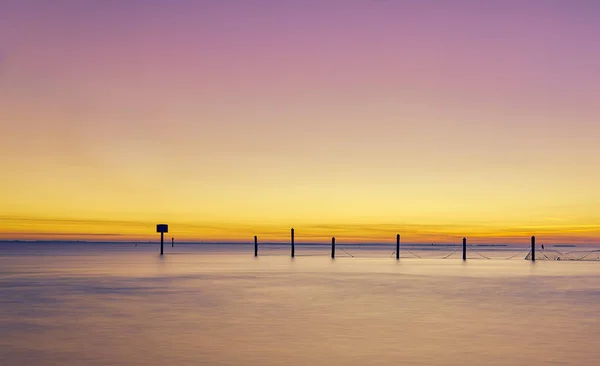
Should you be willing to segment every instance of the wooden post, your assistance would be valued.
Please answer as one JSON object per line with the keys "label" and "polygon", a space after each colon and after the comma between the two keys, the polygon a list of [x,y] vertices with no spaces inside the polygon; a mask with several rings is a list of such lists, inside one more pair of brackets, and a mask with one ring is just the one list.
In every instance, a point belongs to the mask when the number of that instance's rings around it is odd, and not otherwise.
{"label": "wooden post", "polygon": [[163,252],[164,236],[164,232],[161,232],[161,249],[160,254],[163,255],[163,254],[164,250]]}
{"label": "wooden post", "polygon": [[257,257],[258,255],[258,247],[257,236],[254,236],[254,256]]}
{"label": "wooden post", "polygon": [[174,238],[172,238],[172,247],[174,247]]}
{"label": "wooden post", "polygon": [[531,239],[531,261],[535,261],[535,236],[532,236]]}
{"label": "wooden post", "polygon": [[332,259],[335,258],[335,237],[332,237],[332,242],[331,246],[332,244],[331,251],[331,257]]}
{"label": "wooden post", "polygon": [[294,230],[292,227],[291,232],[291,256],[293,259],[295,255],[295,251],[294,234]]}
{"label": "wooden post", "polygon": [[396,259],[398,260],[400,257],[400,234],[397,234],[396,239]]}
{"label": "wooden post", "polygon": [[463,238],[463,260],[466,260],[466,238]]}

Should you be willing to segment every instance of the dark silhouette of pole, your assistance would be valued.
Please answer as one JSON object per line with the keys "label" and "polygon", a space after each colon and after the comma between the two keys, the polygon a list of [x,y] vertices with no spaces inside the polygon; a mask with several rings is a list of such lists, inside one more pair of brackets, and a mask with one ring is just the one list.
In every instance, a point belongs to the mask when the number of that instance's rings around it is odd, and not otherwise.
{"label": "dark silhouette of pole", "polygon": [[466,238],[463,238],[463,256],[462,254],[463,260],[466,260]]}
{"label": "dark silhouette of pole", "polygon": [[294,234],[294,230],[292,227],[291,232],[291,256],[293,259],[295,255],[295,251]]}
{"label": "dark silhouette of pole", "polygon": [[174,238],[172,238],[172,247],[174,247]]}
{"label": "dark silhouette of pole", "polygon": [[164,236],[164,232],[161,232],[161,249],[160,254],[163,255],[163,254],[164,250],[163,252]]}
{"label": "dark silhouette of pole", "polygon": [[332,259],[335,258],[335,237],[332,237],[332,242],[331,246],[332,244],[331,251],[331,257]]}
{"label": "dark silhouette of pole", "polygon": [[396,239],[396,259],[398,260],[400,257],[400,234],[397,234]]}
{"label": "dark silhouette of pole", "polygon": [[161,234],[161,242],[160,255],[163,255],[164,251],[164,233],[168,233],[168,225],[166,224],[157,224],[157,229],[155,230]]}
{"label": "dark silhouette of pole", "polygon": [[535,236],[532,236],[531,239],[531,260],[534,261],[535,261]]}
{"label": "dark silhouette of pole", "polygon": [[257,257],[258,255],[258,247],[257,236],[254,236],[254,256]]}

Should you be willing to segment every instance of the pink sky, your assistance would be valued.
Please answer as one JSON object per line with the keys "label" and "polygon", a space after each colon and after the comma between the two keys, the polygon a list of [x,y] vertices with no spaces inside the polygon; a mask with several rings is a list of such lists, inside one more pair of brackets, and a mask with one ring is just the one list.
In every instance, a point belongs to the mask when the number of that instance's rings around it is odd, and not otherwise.
{"label": "pink sky", "polygon": [[[266,229],[294,226],[382,224],[403,227],[423,223],[467,230],[483,225],[493,235],[500,219],[512,233],[522,226],[553,226],[558,218],[568,228],[586,227],[581,237],[600,238],[599,207],[600,106],[600,5],[593,1],[303,1],[4,1],[0,7],[0,162],[11,174],[0,185],[7,196],[2,209],[5,236],[37,230],[34,224],[14,224],[16,217],[63,220],[127,220],[212,222],[249,236],[248,221]],[[116,223],[96,233],[141,234]],[[224,230],[210,235],[232,236]]]}

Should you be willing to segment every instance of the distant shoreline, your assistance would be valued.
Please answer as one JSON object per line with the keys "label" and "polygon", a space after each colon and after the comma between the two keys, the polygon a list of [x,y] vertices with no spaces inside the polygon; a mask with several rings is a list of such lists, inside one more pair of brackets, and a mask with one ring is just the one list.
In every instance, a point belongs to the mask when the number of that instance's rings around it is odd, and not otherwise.
{"label": "distant shoreline", "polygon": [[[70,244],[95,245],[99,244],[108,245],[121,245],[126,244],[149,245],[159,245],[160,241],[97,241],[75,240],[0,240],[0,244],[59,244],[63,245]],[[205,242],[183,241],[174,243],[177,245],[252,245],[252,242]],[[440,244],[410,243],[402,243],[402,246],[425,247],[457,247],[463,245],[459,243],[453,244]],[[355,247],[366,246],[394,246],[396,243],[339,243],[338,245]],[[506,247],[523,245],[518,243],[512,244],[483,244],[469,244],[470,247]],[[330,243],[318,242],[310,242],[300,243],[296,242],[295,245],[302,246],[330,246]],[[563,248],[571,248],[579,246],[574,244],[545,244],[546,247]],[[259,244],[260,246],[285,245],[289,245],[289,242],[264,242]],[[590,245],[596,245],[594,244],[578,244],[583,246]],[[171,243],[165,240],[165,245]]]}

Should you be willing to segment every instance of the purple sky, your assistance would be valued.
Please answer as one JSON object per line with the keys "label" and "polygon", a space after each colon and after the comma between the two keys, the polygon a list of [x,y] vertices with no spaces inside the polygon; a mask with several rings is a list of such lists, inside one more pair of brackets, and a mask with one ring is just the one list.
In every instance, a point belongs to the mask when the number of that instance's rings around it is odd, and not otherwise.
{"label": "purple sky", "polygon": [[[511,228],[526,224],[553,228],[555,218],[572,228],[587,224],[584,235],[600,236],[593,204],[600,203],[598,163],[600,155],[600,2],[591,1],[214,1],[3,1],[0,5],[0,161],[13,175],[0,186],[10,197],[1,213],[12,224],[15,217],[104,220],[115,214],[121,219],[211,221],[234,228],[241,222],[256,221],[268,227],[295,223],[362,224],[373,222],[410,225],[417,219],[444,226],[462,225],[447,216],[457,214],[469,225],[494,223],[502,216]],[[168,190],[156,203],[167,207],[157,210],[148,199]]]}

